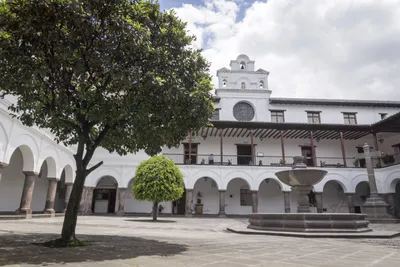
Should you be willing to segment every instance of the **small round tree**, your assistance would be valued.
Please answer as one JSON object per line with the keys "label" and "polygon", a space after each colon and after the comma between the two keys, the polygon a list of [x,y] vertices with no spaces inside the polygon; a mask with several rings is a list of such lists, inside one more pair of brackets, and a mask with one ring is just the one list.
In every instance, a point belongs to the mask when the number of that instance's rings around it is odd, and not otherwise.
{"label": "small round tree", "polygon": [[163,156],[153,156],[153,157],[140,163],[137,168],[132,189],[134,195],[137,200],[153,201],[152,215],[155,222],[157,219],[157,213],[158,203],[166,201],[174,201],[179,199],[182,195],[184,191],[183,184],[183,175],[173,161]]}

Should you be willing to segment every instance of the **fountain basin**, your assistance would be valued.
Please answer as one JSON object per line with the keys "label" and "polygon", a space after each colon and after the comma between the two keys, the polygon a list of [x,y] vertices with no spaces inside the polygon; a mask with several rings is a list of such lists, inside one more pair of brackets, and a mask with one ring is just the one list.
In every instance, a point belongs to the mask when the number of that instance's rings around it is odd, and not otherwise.
{"label": "fountain basin", "polygon": [[369,222],[366,218],[367,214],[326,213],[254,213],[250,215],[248,228],[256,230],[287,232],[303,232],[326,233],[359,233],[373,231],[368,226]]}
{"label": "fountain basin", "polygon": [[318,183],[324,178],[328,171],[316,169],[291,169],[293,170],[288,170],[280,171],[275,173],[278,179],[285,184],[291,186],[312,186]]}

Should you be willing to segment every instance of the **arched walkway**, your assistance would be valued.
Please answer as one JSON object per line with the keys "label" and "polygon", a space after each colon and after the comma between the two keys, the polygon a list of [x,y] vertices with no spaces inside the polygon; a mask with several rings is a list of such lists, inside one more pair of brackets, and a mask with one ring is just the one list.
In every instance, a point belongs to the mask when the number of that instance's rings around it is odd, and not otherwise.
{"label": "arched walkway", "polygon": [[324,186],[322,196],[323,208],[324,212],[333,213],[348,213],[349,211],[348,202],[347,197],[342,186],[339,182],[333,180],[329,180]]}
{"label": "arched walkway", "polygon": [[354,199],[355,213],[361,213],[362,211],[362,206],[370,195],[370,190],[368,182],[364,181],[359,183],[358,183],[356,187]]}
{"label": "arched walkway", "polygon": [[93,212],[98,214],[111,213],[116,213],[117,209],[118,202],[116,200],[116,196],[118,185],[118,183],[114,177],[110,176],[105,176],[99,180],[93,193],[92,210]]}
{"label": "arched walkway", "polygon": [[275,213],[284,212],[284,198],[283,193],[280,186],[275,179],[266,179],[260,183],[258,193],[258,212],[265,213]]}
{"label": "arched walkway", "polygon": [[[124,208],[125,214],[144,214],[148,215],[152,213],[152,203],[149,201],[140,201],[135,198],[133,193],[132,188],[134,182],[133,178],[128,184],[128,190],[125,197],[125,206]],[[170,202],[163,202],[158,205],[162,205],[164,209],[161,212],[161,214],[171,214],[172,212],[172,203]]]}
{"label": "arched walkway", "polygon": [[[244,179],[240,178],[236,178],[228,182],[227,189],[225,195],[225,199],[226,209],[225,207],[226,214],[247,215],[252,213],[252,203],[253,205],[252,197],[252,193],[249,184]],[[218,201],[215,202],[218,203]]]}
{"label": "arched walkway", "polygon": [[0,183],[0,213],[7,214],[15,214],[15,211],[19,208],[23,189],[25,178],[25,176],[23,172],[24,160],[23,154],[18,147],[12,154],[10,159],[9,164],[3,171],[2,176]]}
{"label": "arched walkway", "polygon": [[202,213],[205,214],[214,214],[214,215],[219,213],[219,193],[217,184],[215,180],[211,178],[207,177],[202,177],[195,182],[193,190],[193,207],[195,210],[195,205],[199,202],[203,205],[203,209]]}
{"label": "arched walkway", "polygon": [[[186,206],[185,207],[186,201],[186,190],[184,190],[184,192],[181,197],[181,198],[177,200],[172,202],[172,214],[184,215],[185,214]],[[187,188],[185,186],[185,183],[183,183],[183,188]]]}
{"label": "arched walkway", "polygon": [[394,212],[396,217],[399,218],[400,218],[400,179],[398,179],[395,187],[394,204]]}
{"label": "arched walkway", "polygon": [[40,213],[44,211],[46,202],[47,192],[49,182],[48,177],[48,166],[47,161],[44,161],[40,169],[39,175],[37,179],[36,180],[33,193],[32,202],[31,208],[33,213]]}

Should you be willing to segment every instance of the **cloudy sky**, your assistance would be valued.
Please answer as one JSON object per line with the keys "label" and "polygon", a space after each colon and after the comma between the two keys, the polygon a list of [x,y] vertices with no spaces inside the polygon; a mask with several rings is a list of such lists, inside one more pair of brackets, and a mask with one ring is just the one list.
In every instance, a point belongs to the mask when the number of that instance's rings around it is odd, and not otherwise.
{"label": "cloudy sky", "polygon": [[188,30],[198,37],[194,47],[203,49],[203,54],[211,63],[211,73],[215,81],[216,70],[223,67],[229,67],[229,61],[244,53],[256,62],[256,67],[270,71],[269,86],[274,97],[298,97],[364,99],[400,100],[400,0],[258,0],[160,0],[161,9],[174,9],[179,17],[188,23]]}

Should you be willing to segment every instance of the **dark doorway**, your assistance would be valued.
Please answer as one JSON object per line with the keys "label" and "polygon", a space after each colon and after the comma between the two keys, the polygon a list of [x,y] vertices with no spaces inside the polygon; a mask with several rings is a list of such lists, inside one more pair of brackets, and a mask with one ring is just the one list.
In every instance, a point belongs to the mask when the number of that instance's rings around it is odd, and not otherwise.
{"label": "dark doorway", "polygon": [[184,215],[185,213],[186,194],[186,190],[185,190],[182,196],[179,200],[173,202],[173,204],[174,210],[173,208],[174,213],[180,215]]}
{"label": "dark doorway", "polygon": [[[366,162],[365,158],[360,159],[358,160],[359,162],[360,167],[365,168],[366,166]],[[364,152],[363,147],[357,147],[357,151],[359,154],[363,154]]]}
{"label": "dark doorway", "polygon": [[93,195],[92,208],[92,212],[95,213],[96,209],[96,204],[100,206],[100,205],[105,206],[105,210],[99,211],[104,213],[106,210],[106,213],[115,213],[116,195],[116,189],[94,189]]}
{"label": "dark doorway", "polygon": [[397,218],[400,218],[400,181],[398,181],[395,188],[394,203],[394,213]]}
{"label": "dark doorway", "polygon": [[[191,147],[191,160],[190,164],[197,164],[197,158],[198,144],[193,144],[192,142]],[[184,146],[184,162],[185,164],[189,164],[189,143],[185,143]]]}
{"label": "dark doorway", "polygon": [[252,157],[251,153],[252,153],[251,145],[237,145],[237,165],[250,165],[250,162]]}
{"label": "dark doorway", "polygon": [[301,149],[301,153],[304,158],[304,163],[308,166],[314,166],[314,164],[312,150],[311,146],[302,146]]}

